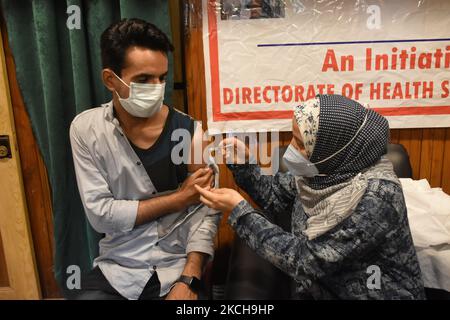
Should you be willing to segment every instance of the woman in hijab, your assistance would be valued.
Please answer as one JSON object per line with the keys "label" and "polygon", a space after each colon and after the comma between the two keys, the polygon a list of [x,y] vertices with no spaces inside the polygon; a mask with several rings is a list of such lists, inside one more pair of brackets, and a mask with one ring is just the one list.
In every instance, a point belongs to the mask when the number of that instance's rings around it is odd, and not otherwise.
{"label": "woman in hijab", "polygon": [[[336,95],[320,95],[295,108],[293,120],[293,138],[283,158],[288,168],[289,173],[278,173],[274,176],[262,175],[259,166],[250,164],[229,166],[238,185],[246,191],[262,210],[255,209],[235,190],[222,188],[210,190],[198,188],[203,203],[212,208],[231,212],[228,221],[238,235],[255,251],[294,279],[299,297],[306,296],[318,299],[425,299],[422,277],[408,224],[406,207],[400,183],[389,160],[385,157],[389,136],[388,122],[384,117],[352,100]],[[291,233],[270,222],[272,216],[285,211],[291,212],[292,220]],[[238,148],[246,148],[243,144],[235,140],[225,140]]]}

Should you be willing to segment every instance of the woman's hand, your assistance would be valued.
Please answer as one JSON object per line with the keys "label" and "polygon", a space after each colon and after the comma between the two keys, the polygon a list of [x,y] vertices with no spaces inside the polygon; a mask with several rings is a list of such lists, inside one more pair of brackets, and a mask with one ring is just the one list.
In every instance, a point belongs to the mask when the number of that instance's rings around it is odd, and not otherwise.
{"label": "woman's hand", "polygon": [[225,211],[231,211],[240,202],[244,199],[238,192],[232,189],[225,188],[213,189],[209,190],[205,188],[202,188],[197,185],[194,186],[200,194],[200,201],[209,207],[216,210]]}
{"label": "woman's hand", "polygon": [[244,142],[243,142],[236,137],[230,137],[221,141],[219,145],[219,149],[220,149],[225,158],[225,164],[243,164],[250,160],[249,149]]}

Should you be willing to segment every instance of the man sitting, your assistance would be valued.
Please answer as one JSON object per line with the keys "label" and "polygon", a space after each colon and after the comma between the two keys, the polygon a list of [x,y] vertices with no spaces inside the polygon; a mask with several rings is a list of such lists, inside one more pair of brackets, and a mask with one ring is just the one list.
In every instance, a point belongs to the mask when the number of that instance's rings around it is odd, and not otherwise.
{"label": "man sitting", "polygon": [[168,72],[168,53],[174,49],[167,36],[152,24],[138,19],[125,19],[105,30],[101,38],[102,80],[113,96],[112,101],[79,114],[73,121],[70,130],[71,143],[79,191],[88,219],[96,231],[106,235],[99,243],[100,254],[94,261],[94,269],[81,280],[82,287],[77,297],[81,299],[187,299],[197,299],[204,262],[213,255],[214,249],[213,243],[220,215],[200,204],[195,184],[205,187],[213,185],[214,173],[202,163],[197,165],[184,163],[176,164],[172,161],[171,154],[176,142],[171,140],[174,130],[187,130],[189,134],[189,150],[202,147],[202,130],[194,130],[194,122],[192,118],[163,103],[166,76]]}

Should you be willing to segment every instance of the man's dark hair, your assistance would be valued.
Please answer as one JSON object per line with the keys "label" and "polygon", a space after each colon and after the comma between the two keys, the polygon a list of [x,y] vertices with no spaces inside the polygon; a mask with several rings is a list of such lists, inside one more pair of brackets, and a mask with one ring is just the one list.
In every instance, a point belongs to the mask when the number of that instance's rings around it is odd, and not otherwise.
{"label": "man's dark hair", "polygon": [[101,51],[102,67],[112,69],[119,77],[123,68],[126,50],[132,46],[137,46],[147,48],[155,51],[159,51],[167,55],[175,49],[167,36],[167,35],[153,24],[140,19],[124,19],[117,23],[111,25],[101,34]]}

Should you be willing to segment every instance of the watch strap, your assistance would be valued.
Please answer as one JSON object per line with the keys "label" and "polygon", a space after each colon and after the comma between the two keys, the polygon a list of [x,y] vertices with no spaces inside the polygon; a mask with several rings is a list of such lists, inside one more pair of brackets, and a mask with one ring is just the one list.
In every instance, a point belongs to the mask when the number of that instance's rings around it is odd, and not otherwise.
{"label": "watch strap", "polygon": [[199,279],[193,276],[191,276],[181,275],[177,281],[175,282],[181,282],[187,284],[193,291],[197,293],[201,290],[202,286],[202,281]]}

